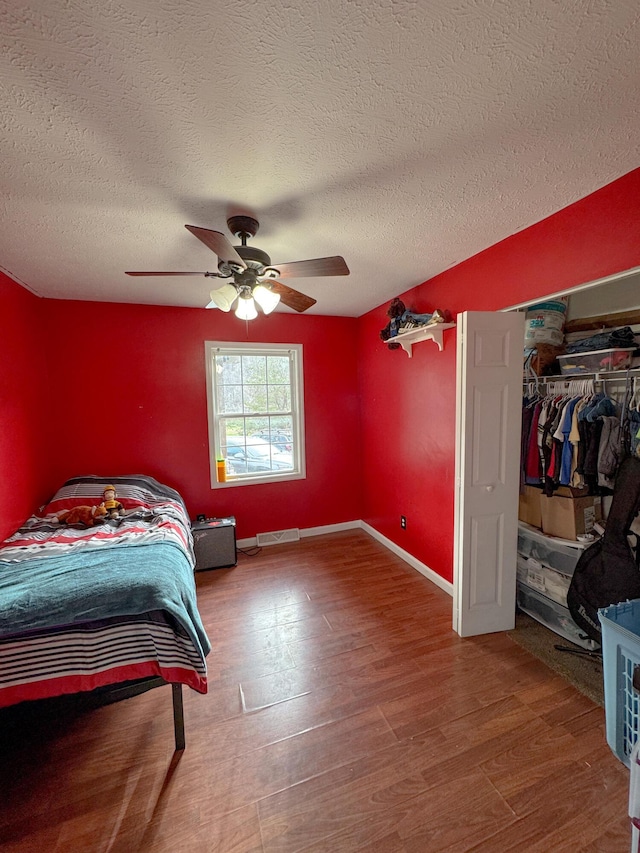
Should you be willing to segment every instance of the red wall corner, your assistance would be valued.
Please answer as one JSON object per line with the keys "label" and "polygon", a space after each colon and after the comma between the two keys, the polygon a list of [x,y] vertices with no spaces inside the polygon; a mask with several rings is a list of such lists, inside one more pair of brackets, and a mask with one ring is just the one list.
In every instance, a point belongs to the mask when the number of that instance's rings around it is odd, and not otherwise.
{"label": "red wall corner", "polygon": [[46,331],[43,322],[43,301],[0,272],[0,540],[12,534],[23,521],[47,498],[50,485],[49,459],[54,451],[51,441],[49,398],[48,356],[44,343]]}
{"label": "red wall corner", "polygon": [[[453,579],[456,347],[456,330],[446,331],[444,351],[440,353],[433,342],[423,342],[414,346],[411,360],[402,350],[389,351],[379,338],[379,331],[387,324],[387,303],[360,317],[358,330],[363,456],[363,519],[449,582]],[[509,237],[400,296],[408,307],[421,312],[447,308],[454,316],[463,311],[498,310],[640,266],[640,169],[635,170],[523,231]],[[400,514],[407,515],[407,531],[400,530]]]}

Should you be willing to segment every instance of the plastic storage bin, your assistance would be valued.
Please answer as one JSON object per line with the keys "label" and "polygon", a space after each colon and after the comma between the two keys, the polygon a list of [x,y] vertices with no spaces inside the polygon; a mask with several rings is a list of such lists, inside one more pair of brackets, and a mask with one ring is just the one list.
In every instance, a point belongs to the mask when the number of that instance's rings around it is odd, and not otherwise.
{"label": "plastic storage bin", "polygon": [[636,599],[601,609],[598,614],[602,629],[602,645],[607,743],[616,756],[629,768],[633,746],[638,738],[640,711],[640,695],[633,690],[633,677],[635,666],[640,664],[640,600]]}
{"label": "plastic storage bin", "polygon": [[526,558],[518,553],[517,558],[517,581],[543,594],[548,598],[567,608],[567,595],[572,576],[564,574],[546,566],[531,558]]}
{"label": "plastic storage bin", "polygon": [[559,355],[558,360],[562,374],[572,374],[606,372],[626,369],[630,367],[635,347],[629,348],[611,349],[578,353]]}
{"label": "plastic storage bin", "polygon": [[518,606],[525,612],[557,634],[572,643],[588,650],[595,650],[599,648],[598,644],[587,636],[572,618],[569,610],[526,585],[516,582],[516,598]]}
{"label": "plastic storage bin", "polygon": [[527,527],[520,523],[518,529],[517,553],[525,557],[534,559],[548,567],[569,576],[573,574],[577,562],[586,545],[582,543],[559,539],[547,536],[541,532]]}

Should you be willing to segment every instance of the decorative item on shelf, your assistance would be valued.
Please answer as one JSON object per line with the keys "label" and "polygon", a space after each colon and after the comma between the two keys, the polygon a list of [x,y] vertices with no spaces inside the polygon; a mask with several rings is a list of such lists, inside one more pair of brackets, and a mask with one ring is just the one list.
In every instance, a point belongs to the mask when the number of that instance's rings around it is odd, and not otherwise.
{"label": "decorative item on shelf", "polygon": [[[390,319],[385,328],[380,331],[380,339],[387,343],[389,349],[397,349],[401,347],[411,356],[411,345],[418,340],[425,340],[431,337],[442,350],[442,330],[452,327],[454,324],[450,322],[447,313],[437,309],[430,313],[417,313],[407,309],[401,299],[395,297],[388,308],[387,315]],[[425,332],[417,337],[415,332]],[[437,326],[440,334],[434,333]],[[427,333],[432,330],[434,330],[433,334]]]}
{"label": "decorative item on shelf", "polygon": [[535,347],[540,344],[562,347],[564,340],[564,328],[568,301],[567,297],[560,297],[529,306],[526,310],[525,321],[525,336],[524,343],[527,348]]}

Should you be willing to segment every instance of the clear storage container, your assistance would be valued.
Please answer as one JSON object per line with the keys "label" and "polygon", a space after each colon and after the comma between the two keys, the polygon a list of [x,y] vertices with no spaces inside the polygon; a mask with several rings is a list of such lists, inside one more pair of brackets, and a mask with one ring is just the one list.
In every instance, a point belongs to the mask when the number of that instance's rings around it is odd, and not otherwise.
{"label": "clear storage container", "polygon": [[520,523],[518,527],[518,537],[517,550],[520,555],[527,558],[531,558],[548,567],[569,576],[573,574],[576,564],[582,552],[590,543],[583,543],[575,541],[560,539],[548,536],[539,531]]}
{"label": "clear storage container", "polygon": [[607,372],[621,370],[625,370],[630,367],[635,347],[629,348],[612,349],[568,354],[558,356],[558,360],[562,374],[573,374]]}
{"label": "clear storage container", "polygon": [[588,650],[595,650],[600,647],[594,640],[590,639],[574,621],[568,609],[553,601],[529,587],[518,582],[516,588],[517,604],[522,610],[555,633],[572,643]]}
{"label": "clear storage container", "polygon": [[542,564],[532,558],[528,558],[517,555],[517,581],[541,593],[564,607],[567,607],[567,595],[572,576],[561,573]]}

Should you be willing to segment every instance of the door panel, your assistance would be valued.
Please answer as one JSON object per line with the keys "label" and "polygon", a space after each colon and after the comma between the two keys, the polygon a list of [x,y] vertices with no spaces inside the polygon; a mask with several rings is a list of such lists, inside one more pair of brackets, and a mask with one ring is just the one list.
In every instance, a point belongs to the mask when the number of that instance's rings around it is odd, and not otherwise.
{"label": "door panel", "polygon": [[462,637],[509,629],[515,625],[515,596],[517,521],[521,419],[521,387],[523,358],[524,318],[520,313],[466,312],[458,316],[457,355],[457,428],[454,572],[454,628]]}

